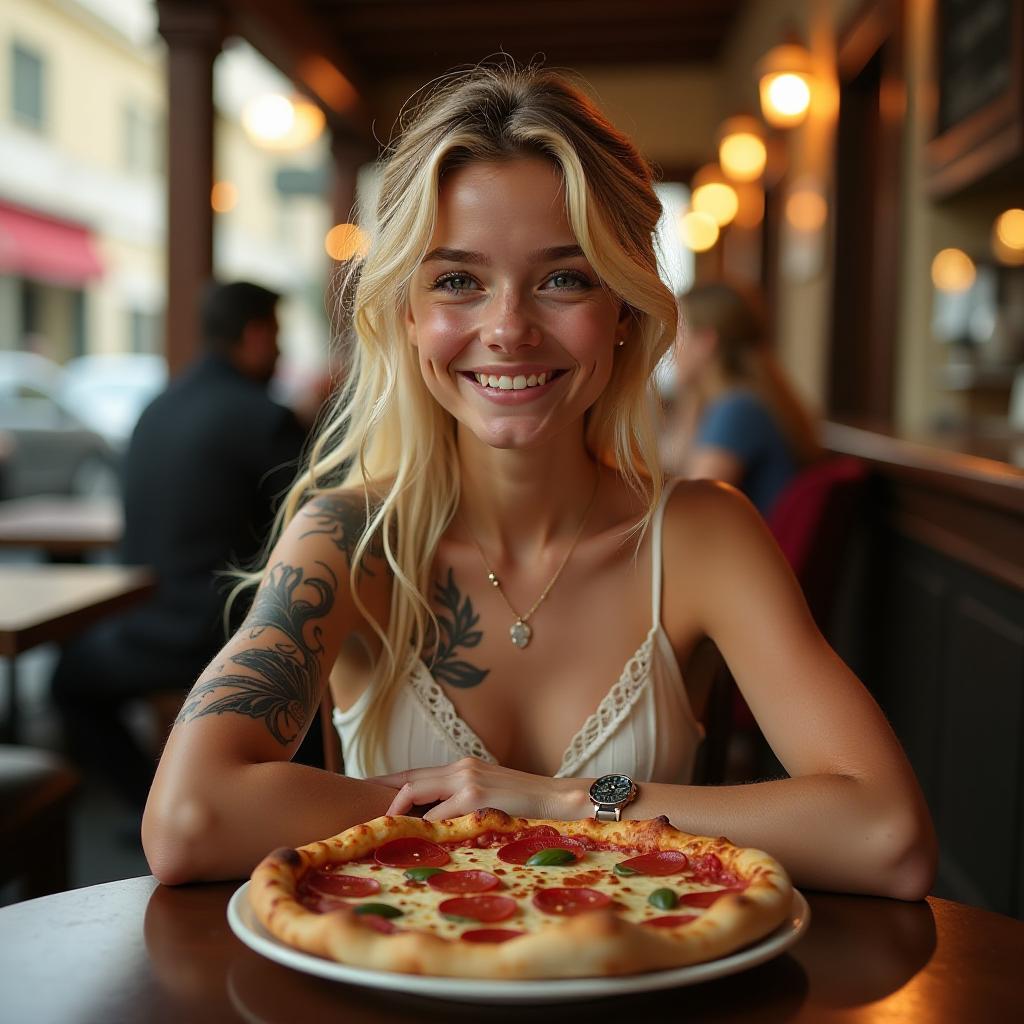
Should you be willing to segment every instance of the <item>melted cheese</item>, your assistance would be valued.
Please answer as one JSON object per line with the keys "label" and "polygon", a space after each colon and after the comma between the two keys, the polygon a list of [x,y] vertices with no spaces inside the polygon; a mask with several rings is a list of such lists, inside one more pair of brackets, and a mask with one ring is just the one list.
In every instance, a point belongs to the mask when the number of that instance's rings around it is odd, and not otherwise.
{"label": "melted cheese", "polygon": [[[460,848],[449,850],[451,861],[441,869],[451,871],[474,869],[489,871],[501,879],[501,885],[484,893],[441,893],[430,887],[428,883],[412,882],[404,877],[404,869],[387,867],[369,863],[351,863],[340,867],[340,874],[374,878],[381,884],[381,891],[375,895],[345,901],[357,905],[363,903],[385,903],[402,911],[402,916],[391,919],[398,928],[427,930],[446,938],[455,938],[465,931],[477,928],[509,929],[532,932],[568,920],[565,915],[544,913],[533,904],[533,896],[540,888],[581,887],[596,889],[612,896],[612,907],[628,919],[639,922],[671,914],[702,914],[702,908],[680,905],[669,911],[648,904],[648,897],[655,889],[670,888],[677,894],[720,890],[722,885],[689,881],[684,873],[662,876],[633,875],[618,876],[612,866],[636,855],[621,851],[588,851],[577,863],[561,866],[537,867],[509,864],[498,858],[499,846],[490,849]],[[515,914],[498,922],[450,921],[438,908],[443,901],[467,896],[502,896],[514,898],[518,908]]]}

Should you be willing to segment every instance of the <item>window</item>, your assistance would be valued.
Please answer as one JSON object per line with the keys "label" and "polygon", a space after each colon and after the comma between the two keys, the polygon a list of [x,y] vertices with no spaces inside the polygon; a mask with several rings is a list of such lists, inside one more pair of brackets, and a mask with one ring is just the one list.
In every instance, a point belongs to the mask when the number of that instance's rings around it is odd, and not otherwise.
{"label": "window", "polygon": [[122,109],[122,160],[124,168],[130,173],[141,174],[159,174],[162,170],[162,141],[160,121],[135,102],[129,101]]}
{"label": "window", "polygon": [[163,319],[160,314],[137,309],[129,309],[129,339],[130,351],[137,353],[160,353],[162,349],[162,341]]}
{"label": "window", "polygon": [[16,42],[12,49],[12,111],[15,120],[27,126],[38,130],[44,128],[44,62],[42,56]]}

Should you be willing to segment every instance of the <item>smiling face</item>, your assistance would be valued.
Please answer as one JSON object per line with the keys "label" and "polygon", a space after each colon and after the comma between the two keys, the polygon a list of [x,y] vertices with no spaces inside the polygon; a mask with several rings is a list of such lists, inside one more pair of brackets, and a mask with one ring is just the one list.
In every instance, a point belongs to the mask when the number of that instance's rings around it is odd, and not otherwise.
{"label": "smiling face", "polygon": [[561,178],[553,163],[531,156],[498,163],[480,162],[458,167],[444,175],[438,199],[437,225],[425,258],[411,281],[406,323],[409,341],[416,346],[423,378],[435,399],[480,440],[491,447],[529,449],[576,424],[582,437],[583,414],[599,398],[611,375],[616,336],[626,329],[619,302],[605,289],[578,245],[566,213]]}

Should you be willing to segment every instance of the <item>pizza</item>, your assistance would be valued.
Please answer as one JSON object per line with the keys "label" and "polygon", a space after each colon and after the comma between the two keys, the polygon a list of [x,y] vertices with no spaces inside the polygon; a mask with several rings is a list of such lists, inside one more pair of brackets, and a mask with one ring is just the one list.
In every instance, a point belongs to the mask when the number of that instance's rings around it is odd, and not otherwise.
{"label": "pizza", "polygon": [[620,975],[689,965],[726,955],[767,935],[788,916],[793,888],[783,868],[766,853],[679,831],[665,818],[618,822],[534,820],[514,817],[493,808],[437,822],[403,816],[382,816],[300,849],[282,848],[266,856],[252,874],[248,897],[257,917],[270,934],[290,947],[357,967],[414,974],[509,979]]}

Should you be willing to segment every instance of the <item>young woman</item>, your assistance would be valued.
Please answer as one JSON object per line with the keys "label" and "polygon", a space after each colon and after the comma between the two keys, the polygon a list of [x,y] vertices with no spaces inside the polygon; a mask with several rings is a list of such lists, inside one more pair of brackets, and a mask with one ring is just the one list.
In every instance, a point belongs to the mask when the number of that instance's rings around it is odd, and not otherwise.
{"label": "young woman", "polygon": [[676,347],[676,386],[681,407],[675,416],[681,436],[672,440],[682,448],[681,472],[683,476],[719,480],[737,486],[767,518],[781,493],[802,467],[821,456],[814,424],[777,364],[767,344],[767,326],[758,294],[722,281],[698,285],[679,298],[680,316]]}
{"label": "young woman", "polygon": [[[749,502],[728,486],[694,481],[667,487],[658,472],[649,391],[652,370],[675,336],[675,299],[658,278],[651,237],[660,211],[646,163],[581,93],[552,72],[485,69],[451,82],[422,105],[385,164],[370,251],[362,262],[354,298],[351,384],[283,508],[282,523],[247,620],[199,679],[170,735],[146,810],[142,837],[153,872],[166,883],[244,876],[269,849],[313,841],[377,815],[425,807],[431,820],[493,805],[518,816],[572,818],[595,814],[589,786],[601,775],[622,773],[638,784],[636,799],[612,791],[604,799],[629,819],[665,814],[680,828],[770,850],[801,885],[920,898],[932,883],[935,856],[929,815],[905,757],[875,703],[817,633],[794,579]],[[716,642],[790,778],[714,789],[691,785],[694,754],[701,738],[682,669],[704,636]],[[339,776],[289,762],[328,684],[335,701],[348,774]]]}

